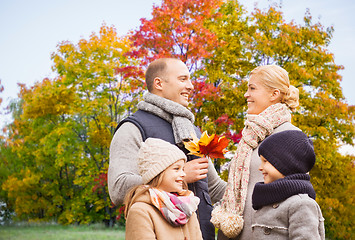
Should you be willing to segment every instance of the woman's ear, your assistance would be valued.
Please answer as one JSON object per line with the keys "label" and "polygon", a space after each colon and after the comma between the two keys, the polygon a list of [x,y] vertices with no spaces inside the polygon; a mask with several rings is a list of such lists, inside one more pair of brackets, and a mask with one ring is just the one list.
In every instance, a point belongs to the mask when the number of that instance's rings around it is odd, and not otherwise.
{"label": "woman's ear", "polygon": [[281,101],[281,93],[279,89],[273,89],[271,95],[271,100],[274,101]]}

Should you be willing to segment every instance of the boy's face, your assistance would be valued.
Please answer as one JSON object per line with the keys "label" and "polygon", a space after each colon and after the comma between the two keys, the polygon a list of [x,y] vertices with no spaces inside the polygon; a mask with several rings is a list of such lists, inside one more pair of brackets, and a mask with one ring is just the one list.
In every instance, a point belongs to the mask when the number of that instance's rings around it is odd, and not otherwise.
{"label": "boy's face", "polygon": [[261,155],[260,154],[261,164],[259,167],[259,171],[261,171],[264,177],[264,183],[267,184],[284,177],[285,176],[281,173]]}

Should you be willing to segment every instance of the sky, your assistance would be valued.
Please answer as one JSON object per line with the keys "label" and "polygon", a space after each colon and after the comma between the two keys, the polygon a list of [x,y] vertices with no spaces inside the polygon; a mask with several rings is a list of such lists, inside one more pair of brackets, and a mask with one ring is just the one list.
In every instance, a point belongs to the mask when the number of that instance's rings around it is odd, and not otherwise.
{"label": "sky", "polygon": [[[98,33],[103,23],[115,26],[119,35],[125,35],[130,30],[138,29],[141,17],[150,19],[153,3],[160,4],[162,0],[37,0],[0,0],[0,77],[4,90],[0,95],[4,102],[3,107],[12,99],[16,98],[19,91],[18,83],[23,83],[27,86],[33,86],[35,82],[40,81],[44,78],[53,76],[51,69],[52,64],[51,53],[55,52],[57,44],[67,40],[75,44],[82,38],[88,38],[93,32]],[[355,106],[355,81],[351,72],[355,69],[354,55],[355,51],[355,0],[282,0],[284,16],[289,21],[293,19],[297,23],[302,24],[305,11],[309,8],[314,21],[319,21],[326,27],[333,25],[335,29],[329,49],[334,55],[336,64],[345,66],[345,70],[339,71],[343,78],[341,85],[347,103]],[[245,6],[249,12],[254,8],[254,2],[258,2],[258,7],[265,8],[269,5],[269,0],[239,0]],[[8,116],[0,115],[0,126],[12,121]]]}

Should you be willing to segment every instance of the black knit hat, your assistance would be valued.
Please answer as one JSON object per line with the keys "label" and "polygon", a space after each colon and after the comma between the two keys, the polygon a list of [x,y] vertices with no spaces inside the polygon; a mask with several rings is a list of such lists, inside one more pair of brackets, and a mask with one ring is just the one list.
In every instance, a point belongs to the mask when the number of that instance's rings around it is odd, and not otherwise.
{"label": "black knit hat", "polygon": [[268,137],[260,144],[258,152],[259,156],[261,155],[277,169],[281,173],[286,176],[297,173],[306,173],[311,170],[315,163],[315,155],[313,146],[313,142],[302,131],[292,130],[288,130],[273,134]]}

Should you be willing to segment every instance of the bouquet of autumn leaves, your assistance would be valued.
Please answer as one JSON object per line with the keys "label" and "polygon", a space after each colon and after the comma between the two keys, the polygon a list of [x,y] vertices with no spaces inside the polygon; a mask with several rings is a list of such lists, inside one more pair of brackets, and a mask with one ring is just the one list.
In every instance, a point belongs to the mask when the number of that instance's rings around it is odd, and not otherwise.
{"label": "bouquet of autumn leaves", "polygon": [[187,142],[184,142],[185,148],[191,152],[189,154],[198,156],[202,157],[219,158],[224,158],[224,154],[227,152],[226,148],[229,144],[229,140],[223,136],[221,137],[217,136],[216,134],[208,135],[207,131],[203,132],[200,139],[198,139],[193,133],[192,136],[192,140]]}

